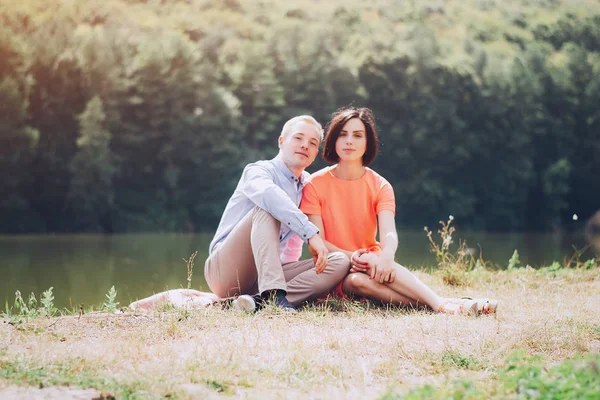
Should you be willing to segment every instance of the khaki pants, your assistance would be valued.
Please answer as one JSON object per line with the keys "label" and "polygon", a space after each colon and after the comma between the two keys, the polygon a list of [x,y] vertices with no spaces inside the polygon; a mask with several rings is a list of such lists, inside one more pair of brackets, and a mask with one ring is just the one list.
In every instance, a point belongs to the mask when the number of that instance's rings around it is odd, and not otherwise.
{"label": "khaki pants", "polygon": [[313,259],[282,264],[280,260],[280,222],[264,210],[255,207],[233,230],[225,240],[217,245],[205,264],[204,274],[211,291],[219,297],[261,293],[268,290],[281,289],[287,291],[287,299],[295,306],[306,300],[313,300],[326,294],[340,282],[349,272],[350,264],[347,256],[339,252],[329,254],[327,268],[320,274],[316,274]]}

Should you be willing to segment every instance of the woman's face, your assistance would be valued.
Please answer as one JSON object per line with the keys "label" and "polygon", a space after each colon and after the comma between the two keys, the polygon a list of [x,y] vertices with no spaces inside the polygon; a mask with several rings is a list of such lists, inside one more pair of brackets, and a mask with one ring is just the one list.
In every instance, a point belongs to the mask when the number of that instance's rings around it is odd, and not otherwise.
{"label": "woman's face", "polygon": [[359,118],[352,118],[344,125],[336,141],[336,152],[340,159],[340,162],[353,162],[360,161],[362,165],[362,158],[366,151],[367,147],[367,139],[365,126]]}

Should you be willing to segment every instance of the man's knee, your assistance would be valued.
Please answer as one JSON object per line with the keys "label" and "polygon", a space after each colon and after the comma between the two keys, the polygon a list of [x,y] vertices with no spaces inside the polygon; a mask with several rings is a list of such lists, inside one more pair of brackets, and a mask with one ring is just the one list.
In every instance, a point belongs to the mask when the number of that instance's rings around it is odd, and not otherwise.
{"label": "man's knee", "polygon": [[261,208],[257,206],[255,206],[252,211],[252,220],[254,224],[256,221],[260,221],[262,223],[266,223],[275,224],[279,226],[280,222],[274,217],[266,211]]}
{"label": "man's knee", "polygon": [[333,274],[340,276],[339,282],[349,271],[350,267],[350,261],[348,257],[344,253],[338,252],[334,252],[329,254],[327,264],[327,268],[330,269]]}

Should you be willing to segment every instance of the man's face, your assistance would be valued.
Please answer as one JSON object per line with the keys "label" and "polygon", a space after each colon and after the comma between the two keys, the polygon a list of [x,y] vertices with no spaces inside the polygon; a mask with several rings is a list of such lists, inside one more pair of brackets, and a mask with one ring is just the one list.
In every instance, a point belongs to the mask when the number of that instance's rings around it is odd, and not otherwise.
{"label": "man's face", "polygon": [[314,160],[319,151],[319,147],[321,139],[320,134],[315,126],[302,121],[294,125],[286,135],[279,137],[280,153],[282,159],[288,168],[293,171],[298,170],[302,170],[309,166]]}

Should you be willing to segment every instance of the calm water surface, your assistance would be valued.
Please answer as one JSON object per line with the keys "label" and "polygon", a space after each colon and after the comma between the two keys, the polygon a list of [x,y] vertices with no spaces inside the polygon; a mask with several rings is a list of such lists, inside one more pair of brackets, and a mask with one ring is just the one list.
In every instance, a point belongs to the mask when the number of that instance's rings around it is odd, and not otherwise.
{"label": "calm water surface", "polygon": [[[106,293],[113,284],[118,292],[118,301],[123,305],[158,292],[187,286],[187,272],[185,263],[181,258],[188,258],[193,252],[198,251],[192,281],[192,288],[208,291],[203,275],[203,266],[212,234],[132,234],[128,235],[58,235],[36,236],[0,236],[0,298],[2,311],[6,300],[12,307],[15,290],[20,290],[25,298],[33,291],[38,299],[41,292],[53,286],[56,306],[71,308],[82,303],[86,305],[100,304],[104,301]],[[461,235],[471,248],[483,248],[483,258],[501,267],[505,267],[514,250],[518,249],[522,263],[534,266],[545,265],[571,257],[574,252],[573,245],[581,249],[586,244],[583,235],[569,234],[558,235],[548,234],[506,234],[474,232]],[[433,257],[429,252],[428,243],[424,231],[416,232],[400,232],[397,260],[407,266],[415,268],[433,264]]]}

